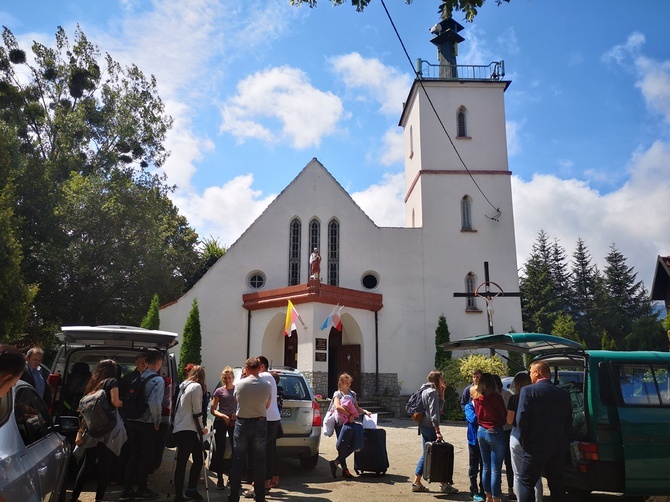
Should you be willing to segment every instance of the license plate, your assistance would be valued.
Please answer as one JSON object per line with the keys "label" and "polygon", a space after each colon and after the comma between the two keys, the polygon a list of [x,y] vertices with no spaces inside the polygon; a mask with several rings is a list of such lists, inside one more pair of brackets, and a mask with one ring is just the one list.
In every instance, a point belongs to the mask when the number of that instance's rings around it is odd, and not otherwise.
{"label": "license plate", "polygon": [[280,414],[281,417],[291,417],[291,408],[282,408]]}

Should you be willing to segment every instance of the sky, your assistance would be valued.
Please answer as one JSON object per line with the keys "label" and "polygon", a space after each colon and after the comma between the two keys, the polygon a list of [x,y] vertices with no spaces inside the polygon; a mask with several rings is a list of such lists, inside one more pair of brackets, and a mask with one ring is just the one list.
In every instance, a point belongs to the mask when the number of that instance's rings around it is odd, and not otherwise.
{"label": "sky", "polygon": [[[381,0],[376,0],[361,14],[348,4],[334,8],[328,0],[320,0],[316,9],[291,6],[289,0],[40,0],[0,2],[0,23],[11,30],[26,50],[34,39],[52,47],[57,26],[62,26],[72,40],[77,24],[91,41],[124,65],[133,63],[157,78],[159,92],[175,122],[166,142],[171,155],[163,167],[169,183],[176,185],[172,200],[203,239],[212,238],[229,247],[315,156],[379,226],[404,226],[402,132],[397,122],[414,76],[411,62],[418,58],[437,64],[429,28],[439,21],[439,0],[383,0],[406,49],[398,40]],[[613,244],[628,259],[627,263],[650,290],[658,255],[670,255],[670,36],[670,2],[663,0],[593,2],[572,0],[512,0],[499,6],[487,0],[472,24],[456,13],[465,41],[459,45],[458,65],[478,65],[503,60],[510,85],[505,94],[507,141],[512,183],[518,262],[521,269],[542,229],[572,256],[577,238],[582,238],[600,270]]]}

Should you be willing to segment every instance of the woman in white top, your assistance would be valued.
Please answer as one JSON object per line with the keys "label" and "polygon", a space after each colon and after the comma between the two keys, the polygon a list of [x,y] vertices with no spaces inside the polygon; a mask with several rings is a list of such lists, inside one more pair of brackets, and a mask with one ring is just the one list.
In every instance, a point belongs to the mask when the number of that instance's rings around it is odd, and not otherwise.
{"label": "woman in white top", "polygon": [[[177,446],[176,462],[174,478],[175,488],[175,502],[181,502],[188,499],[197,500],[203,500],[202,496],[197,491],[197,484],[203,464],[203,452],[201,436],[207,433],[207,428],[201,427],[203,389],[205,382],[205,372],[204,367],[195,364],[189,372],[187,378],[179,387],[179,396],[177,400],[177,407],[174,418],[174,435]],[[187,488],[185,495],[183,490],[186,467],[189,456],[191,456],[192,464],[189,475]]]}

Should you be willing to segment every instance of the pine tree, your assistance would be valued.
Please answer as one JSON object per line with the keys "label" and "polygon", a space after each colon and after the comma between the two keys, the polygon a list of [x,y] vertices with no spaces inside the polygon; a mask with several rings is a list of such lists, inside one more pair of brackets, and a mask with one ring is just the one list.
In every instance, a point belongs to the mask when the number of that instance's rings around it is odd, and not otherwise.
{"label": "pine tree", "polygon": [[583,240],[578,238],[575,251],[572,256],[572,263],[570,281],[570,312],[575,324],[575,330],[579,338],[585,342],[591,347],[596,348],[595,327],[594,313],[597,283],[599,273],[596,266],[592,264],[592,258]]}
{"label": "pine tree", "polygon": [[435,359],[435,368],[438,369],[442,368],[445,362],[451,359],[452,355],[451,351],[445,351],[439,346],[450,341],[450,334],[444,313],[439,316],[437,327],[435,331],[435,344],[436,348]]}
{"label": "pine tree", "polygon": [[584,344],[576,330],[576,326],[575,323],[570,315],[566,313],[563,313],[559,315],[552,328],[551,334],[557,336],[575,341]]}
{"label": "pine tree", "polygon": [[146,316],[143,319],[140,325],[144,329],[158,330],[160,327],[159,308],[160,306],[158,293],[153,295],[150,306]]}
{"label": "pine tree", "polygon": [[199,314],[198,300],[194,298],[191,310],[187,318],[182,337],[182,343],[180,351],[179,370],[180,375],[185,378],[184,369],[188,363],[199,364],[202,362],[201,352],[202,339],[201,334],[201,328]]}

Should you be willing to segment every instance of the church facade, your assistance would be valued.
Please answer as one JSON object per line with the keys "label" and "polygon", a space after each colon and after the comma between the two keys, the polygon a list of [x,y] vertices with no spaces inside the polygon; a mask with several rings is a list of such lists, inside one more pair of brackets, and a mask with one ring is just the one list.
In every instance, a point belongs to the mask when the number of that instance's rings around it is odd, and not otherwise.
{"label": "church facade", "polygon": [[[340,372],[349,372],[354,378],[353,388],[364,396],[409,394],[422,383],[435,363],[435,332],[440,314],[446,317],[452,340],[474,335],[522,329],[520,299],[511,292],[519,291],[510,174],[508,167],[505,126],[504,93],[510,82],[503,80],[503,62],[482,66],[456,66],[455,54],[462,26],[448,19],[432,28],[440,59],[437,65],[417,61],[417,76],[404,105],[399,125],[404,128],[405,154],[405,227],[399,228],[378,227],[317,159],[313,158],[192,289],[176,301],[160,308],[161,329],[181,333],[194,300],[198,300],[202,335],[202,359],[208,373],[208,383],[213,389],[224,366],[240,366],[248,356],[264,355],[275,365],[288,365],[304,372],[317,394],[332,395]],[[300,316],[290,337],[283,334],[289,299]],[[321,256],[318,278],[313,276],[310,255],[316,247]],[[339,315],[342,324],[322,326],[333,310]]]}

